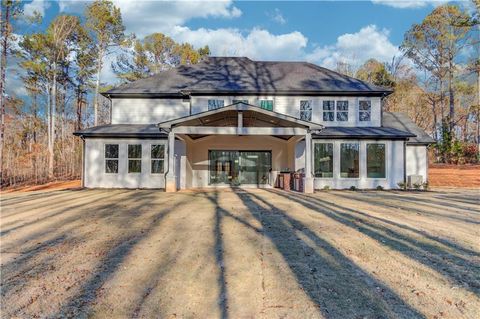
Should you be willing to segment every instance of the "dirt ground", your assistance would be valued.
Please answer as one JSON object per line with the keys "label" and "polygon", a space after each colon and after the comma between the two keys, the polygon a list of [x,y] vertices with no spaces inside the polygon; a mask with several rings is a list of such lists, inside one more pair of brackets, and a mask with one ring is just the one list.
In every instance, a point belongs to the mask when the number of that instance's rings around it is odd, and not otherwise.
{"label": "dirt ground", "polygon": [[429,169],[429,182],[431,186],[450,187],[480,188],[480,165],[456,165],[434,164],[430,164]]}
{"label": "dirt ground", "polygon": [[478,318],[480,306],[480,206],[478,190],[438,190],[430,192],[380,192],[324,191],[306,195],[275,190],[209,191],[169,193],[153,190],[97,190],[43,191],[2,195],[1,228],[1,297],[2,317],[182,318]]}

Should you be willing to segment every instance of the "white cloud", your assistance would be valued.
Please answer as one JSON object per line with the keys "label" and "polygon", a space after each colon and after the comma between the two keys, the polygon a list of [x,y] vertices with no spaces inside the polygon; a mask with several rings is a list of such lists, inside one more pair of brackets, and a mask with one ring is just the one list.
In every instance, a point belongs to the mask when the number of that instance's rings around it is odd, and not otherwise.
{"label": "white cloud", "polygon": [[433,5],[435,6],[440,5],[446,2],[448,2],[448,0],[372,0],[373,3],[378,4],[389,6],[396,8],[402,8],[400,9],[411,8],[419,8],[424,7],[429,5]]}
{"label": "white cloud", "polygon": [[273,12],[267,12],[267,16],[273,21],[283,25],[284,24],[287,22],[280,10],[277,8],[275,8]]}
{"label": "white cloud", "polygon": [[305,56],[307,60],[318,63],[328,68],[334,68],[338,62],[346,62],[352,65],[360,65],[368,59],[373,58],[384,62],[391,61],[392,57],[400,54],[398,47],[392,44],[389,40],[389,31],[385,29],[379,30],[374,24],[361,28],[357,33],[349,33],[339,36],[335,44],[316,48],[310,53]]}
{"label": "white cloud", "polygon": [[83,12],[88,2],[87,1],[75,0],[60,0],[59,2],[58,0],[59,10],[60,12],[81,13]]}
{"label": "white cloud", "polygon": [[255,28],[246,34],[242,34],[238,29],[218,29],[214,30],[201,28],[202,29],[192,30],[186,27],[178,26],[173,29],[170,35],[177,41],[184,42],[188,42],[197,47],[208,45],[211,51],[213,56],[247,56],[253,59],[258,59],[273,60],[277,59],[292,60],[297,60],[301,59],[304,53],[308,40],[302,33],[296,31],[285,34],[275,35],[266,30]]}
{"label": "white cloud", "polygon": [[24,14],[27,16],[33,16],[34,13],[37,12],[43,16],[45,15],[45,10],[49,8],[50,7],[50,3],[49,1],[39,0],[33,0],[32,2],[28,3],[25,4],[23,8],[24,10]]}

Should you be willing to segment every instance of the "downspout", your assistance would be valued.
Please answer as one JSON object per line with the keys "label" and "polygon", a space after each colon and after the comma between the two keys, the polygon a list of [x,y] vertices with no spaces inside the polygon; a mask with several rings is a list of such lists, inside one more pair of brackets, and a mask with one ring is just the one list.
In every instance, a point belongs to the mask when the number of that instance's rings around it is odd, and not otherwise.
{"label": "downspout", "polygon": [[407,140],[404,140],[404,144],[403,157],[403,166],[404,172],[403,181],[405,185],[406,188],[407,184],[407,180],[406,165],[406,146]]}
{"label": "downspout", "polygon": [[[164,174],[165,188],[166,186],[167,176],[169,172],[170,168],[170,165],[168,165],[169,162],[168,157],[170,153],[170,149],[169,144],[167,141],[166,145],[167,155],[167,163],[166,168],[167,166],[166,172],[165,170]],[[159,131],[162,132],[162,131],[168,134],[170,133],[170,130],[169,130],[162,128],[159,127]],[[164,157],[164,161],[165,163],[165,159]],[[166,140],[168,141],[168,139]],[[158,124],[157,125],[158,127]]]}
{"label": "downspout", "polygon": [[85,152],[86,154],[85,147],[86,144],[85,139],[83,135],[81,136],[82,144],[82,164],[81,181],[81,187],[84,188],[85,186]]}

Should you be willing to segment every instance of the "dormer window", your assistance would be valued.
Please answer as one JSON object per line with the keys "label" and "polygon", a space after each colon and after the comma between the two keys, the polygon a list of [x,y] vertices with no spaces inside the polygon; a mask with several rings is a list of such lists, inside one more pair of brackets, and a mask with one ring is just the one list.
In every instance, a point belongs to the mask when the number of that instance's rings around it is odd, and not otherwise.
{"label": "dormer window", "polygon": [[336,103],[337,109],[336,107],[337,113],[337,121],[348,121],[348,101],[337,101]]}
{"label": "dormer window", "polygon": [[359,101],[359,121],[371,121],[371,101],[369,100],[363,100]]}
{"label": "dormer window", "polygon": [[269,99],[262,99],[264,100],[260,100],[260,108],[271,111],[273,111],[273,100]]}
{"label": "dormer window", "polygon": [[216,99],[209,99],[208,102],[208,110],[212,110],[224,107],[224,100]]}
{"label": "dormer window", "polygon": [[306,121],[311,121],[312,117],[312,110],[311,101],[309,100],[303,100],[301,101],[300,102],[300,119]]}
{"label": "dormer window", "polygon": [[334,109],[335,101],[331,100],[332,101],[323,101],[323,121],[334,121],[334,114],[335,110]]}

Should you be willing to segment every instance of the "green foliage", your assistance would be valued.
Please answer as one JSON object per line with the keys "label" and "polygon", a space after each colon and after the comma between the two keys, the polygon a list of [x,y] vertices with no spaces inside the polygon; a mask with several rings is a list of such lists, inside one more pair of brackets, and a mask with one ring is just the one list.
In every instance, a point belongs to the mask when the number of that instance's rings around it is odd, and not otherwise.
{"label": "green foliage", "polygon": [[352,185],[349,189],[349,190],[354,191],[358,190],[357,189],[356,186],[354,186]]}
{"label": "green foliage", "polygon": [[378,185],[376,188],[376,190],[381,191],[385,190],[384,189],[381,185]]}
{"label": "green foliage", "polygon": [[420,190],[422,186],[422,184],[420,183],[415,183],[414,182],[413,187],[415,190]]}
{"label": "green foliage", "polygon": [[323,190],[330,190],[330,186],[326,185],[323,187]]}
{"label": "green foliage", "polygon": [[112,65],[114,72],[121,78],[128,82],[133,81],[150,76],[180,65],[189,65],[198,63],[204,56],[208,56],[210,53],[208,46],[195,50],[193,46],[187,43],[177,43],[169,37],[161,33],[154,33],[147,36],[141,41],[136,39],[133,44],[132,52],[120,54]]}
{"label": "green foliage", "polygon": [[356,77],[360,79],[376,85],[391,88],[392,88],[396,85],[392,76],[387,70],[384,64],[374,59],[370,59],[360,67],[356,73]]}
{"label": "green foliage", "polygon": [[398,182],[397,185],[399,188],[399,189],[404,190],[408,189],[407,188],[407,184],[405,182],[401,181],[402,182]]}
{"label": "green foliage", "polygon": [[430,190],[429,189],[429,183],[428,182],[424,182],[422,185],[423,189],[426,191]]}

